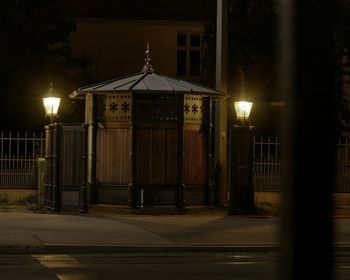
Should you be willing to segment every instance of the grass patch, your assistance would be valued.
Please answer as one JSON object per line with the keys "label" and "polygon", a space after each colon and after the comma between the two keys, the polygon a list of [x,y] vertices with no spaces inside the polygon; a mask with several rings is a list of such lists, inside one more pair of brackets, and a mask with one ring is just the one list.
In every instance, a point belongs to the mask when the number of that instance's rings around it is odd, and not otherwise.
{"label": "grass patch", "polygon": [[19,203],[24,204],[33,204],[37,205],[38,204],[38,200],[37,195],[32,194],[30,195],[29,195],[18,201]]}
{"label": "grass patch", "polygon": [[9,202],[9,198],[7,194],[0,194],[0,204],[8,204]]}

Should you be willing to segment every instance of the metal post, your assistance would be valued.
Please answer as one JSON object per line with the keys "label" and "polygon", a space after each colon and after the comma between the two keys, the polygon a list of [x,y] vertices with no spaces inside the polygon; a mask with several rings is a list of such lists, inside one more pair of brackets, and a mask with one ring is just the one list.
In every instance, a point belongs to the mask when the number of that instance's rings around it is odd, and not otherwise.
{"label": "metal post", "polygon": [[[223,206],[227,204],[227,195],[228,191],[227,178],[227,104],[226,97],[216,102],[215,111],[215,148],[214,161],[216,188],[214,192],[214,204]],[[217,16],[216,49],[216,89],[220,90],[227,93],[227,28],[228,6],[228,0],[217,0]]]}
{"label": "metal post", "polygon": [[137,208],[138,203],[137,199],[136,186],[136,163],[137,159],[136,154],[136,119],[134,109],[135,111],[134,104],[136,103],[135,96],[131,93],[130,92],[131,114],[130,120],[131,142],[131,150],[130,154],[131,160],[131,176],[129,186],[129,207],[132,208]]}
{"label": "metal post", "polygon": [[52,160],[52,210],[55,211],[59,211],[60,207],[60,201],[59,194],[60,196],[59,183],[59,145],[61,133],[60,132],[61,129],[60,124],[56,123],[54,124],[53,125],[53,146],[52,151],[53,149]]}
{"label": "metal post", "polygon": [[213,174],[212,170],[213,166],[212,141],[212,126],[213,128],[212,117],[213,112],[212,107],[212,97],[208,97],[208,110],[207,123],[208,121],[207,128],[207,145],[206,166],[207,164],[206,173],[207,171],[206,178],[207,184],[206,193],[205,204],[208,205],[212,205],[213,203],[213,188],[214,190]]}
{"label": "metal post", "polygon": [[183,108],[184,104],[184,95],[180,95],[182,96],[179,96],[178,105],[178,184],[176,194],[176,208],[181,212],[183,211],[185,206],[184,197],[185,178],[184,177],[184,158],[185,154],[184,149],[184,115],[183,117],[184,112]]}
{"label": "metal post", "polygon": [[44,187],[45,189],[45,195],[43,203],[44,203],[45,207],[49,208],[50,209],[52,205],[52,171],[53,173],[52,163],[53,157],[52,159],[53,149],[53,125],[47,125],[49,126],[45,126],[45,137],[46,135],[45,144],[45,159],[47,163],[46,166],[46,171]]}
{"label": "metal post", "polygon": [[87,113],[87,117],[86,121],[88,124],[88,152],[87,177],[88,199],[90,204],[96,204],[96,149],[97,127],[97,96],[93,94],[88,94],[86,97],[86,106],[89,107],[86,111]]}
{"label": "metal post", "polygon": [[46,183],[45,185],[46,179],[46,162],[45,158],[38,158],[37,161],[38,169],[37,176],[37,187],[38,193],[37,195],[38,199],[38,203],[40,206],[45,205],[46,193]]}
{"label": "metal post", "polygon": [[88,128],[88,124],[84,124],[82,125],[83,131],[83,135],[82,139],[83,143],[82,142],[83,147],[82,164],[82,183],[80,191],[80,204],[79,202],[80,208],[80,213],[87,213],[88,211],[87,186],[87,175],[86,177],[87,171],[87,150]]}
{"label": "metal post", "polygon": [[252,179],[253,177],[252,171],[253,167],[253,135],[254,127],[247,125],[234,125],[231,129],[231,163],[230,168],[231,180],[229,206],[228,214],[244,214],[253,213],[255,208],[254,201],[254,192]]}

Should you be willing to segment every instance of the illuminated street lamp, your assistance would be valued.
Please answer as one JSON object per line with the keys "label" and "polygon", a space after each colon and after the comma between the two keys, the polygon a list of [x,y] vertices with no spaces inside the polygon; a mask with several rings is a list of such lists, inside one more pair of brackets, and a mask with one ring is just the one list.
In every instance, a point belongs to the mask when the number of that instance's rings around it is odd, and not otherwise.
{"label": "illuminated street lamp", "polygon": [[254,127],[250,125],[249,117],[253,106],[253,102],[246,101],[244,94],[244,90],[242,90],[242,95],[240,99],[234,102],[235,111],[236,111],[237,122],[231,126],[230,141],[231,145],[230,160],[230,190],[228,214],[246,214],[255,212],[254,195],[254,190],[252,180],[253,158],[253,143]]}
{"label": "illuminated street lamp", "polygon": [[54,117],[58,116],[57,115],[60,103],[60,99],[54,92],[52,83],[50,83],[50,86],[48,90],[47,94],[43,99],[43,105],[45,110],[46,116],[48,116],[50,118],[50,122],[52,125]]}

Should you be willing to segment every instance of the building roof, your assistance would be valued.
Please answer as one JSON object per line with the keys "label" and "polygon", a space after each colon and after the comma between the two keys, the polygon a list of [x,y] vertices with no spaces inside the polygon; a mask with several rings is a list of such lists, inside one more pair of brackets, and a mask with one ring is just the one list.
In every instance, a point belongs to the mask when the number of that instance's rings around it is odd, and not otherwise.
{"label": "building roof", "polygon": [[82,87],[70,94],[70,97],[75,98],[81,98],[88,93],[97,94],[105,94],[111,92],[121,92],[144,93],[144,94],[151,93],[160,93],[189,94],[211,96],[220,98],[225,95],[223,92],[200,85],[164,75],[158,74],[152,71],[143,71],[133,75],[114,79],[95,84]]}

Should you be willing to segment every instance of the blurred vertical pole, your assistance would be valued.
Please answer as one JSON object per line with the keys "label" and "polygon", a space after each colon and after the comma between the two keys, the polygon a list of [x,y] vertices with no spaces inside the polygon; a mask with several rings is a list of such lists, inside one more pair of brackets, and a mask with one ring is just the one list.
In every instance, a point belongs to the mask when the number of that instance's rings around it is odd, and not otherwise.
{"label": "blurred vertical pole", "polygon": [[281,279],[287,280],[314,279],[332,279],[332,206],[331,201],[333,180],[334,160],[333,148],[336,124],[335,119],[335,79],[334,72],[335,66],[333,31],[335,4],[335,0],[327,0],[321,1],[283,0],[280,7],[281,15],[280,29],[281,45],[281,90],[286,101],[283,129],[284,143],[281,234]]}
{"label": "blurred vertical pole", "polygon": [[96,151],[97,131],[98,127],[97,126],[97,96],[93,94],[87,94],[86,99],[86,114],[85,112],[86,119],[85,121],[88,125],[88,147],[87,170],[87,180],[88,202],[91,204],[96,204]]}
{"label": "blurred vertical pole", "polygon": [[[227,162],[227,105],[226,98],[223,98],[215,103],[215,147],[214,160],[215,184],[216,184],[214,192],[214,204],[222,206],[227,204],[228,199]],[[227,28],[228,6],[228,0],[217,0],[217,15],[216,38],[216,89],[222,91],[227,95]]]}

